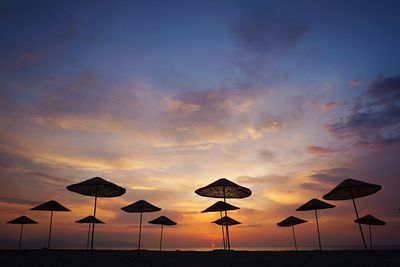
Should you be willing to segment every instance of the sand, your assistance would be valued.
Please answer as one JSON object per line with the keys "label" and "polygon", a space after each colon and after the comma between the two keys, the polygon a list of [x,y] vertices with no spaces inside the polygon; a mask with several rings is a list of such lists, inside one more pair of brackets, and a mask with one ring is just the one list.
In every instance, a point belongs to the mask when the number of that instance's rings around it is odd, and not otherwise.
{"label": "sand", "polygon": [[213,251],[207,252],[173,251],[164,252],[150,251],[130,251],[102,250],[90,252],[91,251],[71,250],[0,250],[0,256],[1,266],[7,267],[12,266],[53,267],[94,266],[113,266],[117,267],[138,266],[138,267],[169,266],[175,267],[206,266],[230,267],[237,266],[256,266],[281,267],[288,266],[326,267],[361,266],[365,267],[372,266],[400,266],[400,250],[372,251],[297,251],[264,252],[246,251]]}

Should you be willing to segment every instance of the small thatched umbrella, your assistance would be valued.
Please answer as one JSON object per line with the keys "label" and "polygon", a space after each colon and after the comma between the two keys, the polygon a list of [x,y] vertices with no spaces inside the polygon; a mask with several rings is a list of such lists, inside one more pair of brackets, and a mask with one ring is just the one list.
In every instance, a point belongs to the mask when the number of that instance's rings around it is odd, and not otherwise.
{"label": "small thatched umbrella", "polygon": [[[126,191],[125,189],[113,183],[107,181],[100,177],[95,177],[79,183],[67,186],[68,190],[82,195],[91,196],[95,197],[94,206],[94,212],[93,216],[96,217],[96,213],[97,199],[99,197],[115,197],[123,195]],[[93,250],[94,232],[95,224],[92,224],[91,250]]]}
{"label": "small thatched umbrella", "polygon": [[225,216],[221,218],[212,222],[213,223],[220,225],[225,225],[226,223],[231,226],[241,224],[241,223],[229,217],[225,217]]}
{"label": "small thatched umbrella", "polygon": [[[225,178],[222,178],[204,187],[198,189],[194,192],[201,196],[215,198],[223,198],[225,203],[227,198],[244,198],[249,197],[252,193],[250,189],[241,186]],[[230,251],[230,242],[229,235],[228,224],[226,224],[226,233],[227,247]],[[225,216],[227,216],[227,212],[225,209]]]}
{"label": "small thatched umbrella", "polygon": [[[219,201],[213,204],[213,205],[202,211],[202,213],[213,212],[220,212],[220,218],[222,218],[222,211],[235,210],[240,209],[240,208],[227,203],[222,201]],[[222,235],[222,237],[224,249],[226,249],[226,245],[224,231],[224,224],[218,224],[221,225]]]}
{"label": "small thatched umbrella", "polygon": [[163,226],[165,225],[170,226],[178,224],[165,216],[161,216],[157,218],[148,222],[150,224],[156,224],[161,225],[161,229],[160,246],[160,252],[162,249],[163,231]]}
{"label": "small thatched umbrella", "polygon": [[138,246],[138,250],[140,250],[141,246],[141,238],[142,218],[142,214],[146,212],[156,212],[161,210],[162,209],[158,207],[153,205],[150,203],[144,200],[140,200],[138,201],[133,203],[125,207],[121,208],[123,210],[126,212],[133,213],[140,213],[140,225],[139,229]]}
{"label": "small thatched umbrella", "polygon": [[317,211],[319,209],[323,209],[334,208],[335,206],[326,202],[319,200],[314,198],[309,201],[298,208],[295,210],[300,211],[305,211],[314,210],[317,226],[318,239],[319,245],[319,249],[322,250],[320,235],[319,225]]}
{"label": "small thatched umbrella", "polygon": [[[380,190],[383,188],[379,185],[368,183],[362,181],[351,179],[346,179],[338,185],[327,194],[323,196],[323,199],[328,200],[347,200],[351,199],[353,203],[357,219],[359,219],[359,217],[355,201],[355,198],[359,198],[373,194]],[[363,242],[365,250],[367,250],[367,248],[361,224],[359,224],[359,227]]]}
{"label": "small thatched umbrella", "polygon": [[81,224],[89,224],[87,240],[87,244],[86,248],[88,251],[89,247],[90,233],[92,223],[93,224],[103,224],[105,223],[99,220],[93,216],[88,216],[86,217],[81,219],[74,222]]}
{"label": "small thatched umbrella", "polygon": [[360,218],[356,220],[354,220],[354,222],[360,224],[364,224],[368,225],[369,229],[370,241],[370,248],[372,251],[372,236],[371,225],[375,225],[380,226],[385,225],[387,224],[383,221],[371,215],[367,215],[365,216]]}
{"label": "small thatched umbrella", "polygon": [[292,227],[292,231],[294,240],[295,248],[297,251],[297,243],[295,233],[294,226],[300,224],[307,222],[308,221],[292,216],[290,216],[288,217],[282,221],[276,224],[281,227]]}
{"label": "small thatched umbrella", "polygon": [[23,232],[23,228],[24,224],[37,224],[37,222],[33,220],[26,216],[21,216],[17,218],[6,223],[13,224],[21,224],[20,236],[19,241],[18,249],[22,248],[21,247],[22,238]]}
{"label": "small thatched umbrella", "polygon": [[31,210],[44,211],[50,211],[50,223],[49,230],[48,245],[48,249],[50,249],[51,238],[52,226],[53,215],[53,211],[60,211],[67,212],[72,211],[59,203],[53,200],[47,202],[33,208],[31,208]]}

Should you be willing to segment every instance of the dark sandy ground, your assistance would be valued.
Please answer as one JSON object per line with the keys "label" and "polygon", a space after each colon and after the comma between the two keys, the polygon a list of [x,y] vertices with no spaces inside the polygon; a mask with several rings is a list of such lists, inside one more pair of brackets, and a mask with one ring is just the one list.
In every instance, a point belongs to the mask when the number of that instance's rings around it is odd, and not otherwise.
{"label": "dark sandy ground", "polygon": [[201,252],[179,251],[158,252],[156,251],[122,251],[102,250],[90,252],[91,251],[71,250],[0,250],[0,266],[8,267],[15,266],[49,267],[98,266],[105,266],[126,267],[131,266],[150,267],[157,266],[188,267],[192,266],[199,267],[213,266],[217,267],[252,266],[286,267],[287,266],[328,267],[361,266],[365,267],[372,266],[392,266],[400,267],[400,250],[373,251],[291,251],[269,252],[241,251],[232,251],[228,252],[220,251]]}

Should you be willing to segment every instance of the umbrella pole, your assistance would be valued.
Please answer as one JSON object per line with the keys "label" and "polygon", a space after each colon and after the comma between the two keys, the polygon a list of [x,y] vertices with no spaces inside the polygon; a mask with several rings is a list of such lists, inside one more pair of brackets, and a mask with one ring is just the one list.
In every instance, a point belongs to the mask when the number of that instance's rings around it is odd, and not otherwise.
{"label": "umbrella pole", "polygon": [[[355,211],[357,219],[358,221],[359,219],[359,217],[354,197],[353,191],[350,187],[350,192],[351,190],[353,204]],[[359,227],[361,234],[363,242],[363,244],[366,251],[367,249],[367,248],[363,232],[362,227],[360,223],[358,223],[359,225]]]}
{"label": "umbrella pole", "polygon": [[371,225],[369,225],[369,229],[370,241],[370,250],[372,250],[372,236]]}
{"label": "umbrella pole", "polygon": [[[221,224],[222,236],[222,238],[224,250],[226,249],[225,238],[224,229],[223,224]],[[222,220],[222,211],[220,211],[220,217]]]}
{"label": "umbrella pole", "polygon": [[48,249],[50,249],[51,236],[52,224],[53,215],[53,211],[51,211],[50,222],[49,232],[48,243]]}
{"label": "umbrella pole", "polygon": [[[227,215],[227,211],[225,208],[225,217],[226,233],[226,237],[227,249],[230,250],[230,240],[229,236],[228,223]],[[225,189],[224,185],[223,187],[223,190],[224,202],[226,205]]]}
{"label": "umbrella pole", "polygon": [[140,212],[140,220],[139,235],[138,246],[138,250],[140,250],[141,246],[141,235],[142,221],[142,212]]}
{"label": "umbrella pole", "polygon": [[321,243],[320,235],[319,224],[318,219],[317,210],[313,210],[315,211],[315,214],[317,226],[318,239],[319,243],[319,249],[322,250]]}
{"label": "umbrella pole", "polygon": [[87,238],[86,250],[90,250],[89,249],[90,238],[91,226],[93,224],[89,223],[88,233]]}
{"label": "umbrella pole", "polygon": [[[93,222],[92,229],[91,245],[91,250],[93,250],[94,233],[94,231],[95,225]],[[96,193],[94,207],[94,217],[96,216],[96,212],[97,200],[97,185],[96,187]]]}
{"label": "umbrella pole", "polygon": [[162,250],[162,246],[163,234],[163,225],[161,225],[161,230],[160,245],[160,252]]}
{"label": "umbrella pole", "polygon": [[294,241],[296,252],[298,250],[297,245],[295,233],[294,226],[292,226],[292,230]]}
{"label": "umbrella pole", "polygon": [[20,236],[19,240],[19,244],[18,249],[21,249],[21,243],[22,239],[23,229],[24,224],[21,224]]}

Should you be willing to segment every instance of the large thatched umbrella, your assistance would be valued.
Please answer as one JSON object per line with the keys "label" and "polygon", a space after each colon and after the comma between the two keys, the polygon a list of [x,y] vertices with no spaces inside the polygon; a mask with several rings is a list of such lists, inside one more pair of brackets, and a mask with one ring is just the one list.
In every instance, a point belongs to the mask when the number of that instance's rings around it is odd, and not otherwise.
{"label": "large thatched umbrella", "polygon": [[53,200],[47,202],[33,208],[31,208],[31,210],[44,211],[50,211],[50,224],[49,228],[48,247],[46,248],[50,249],[51,237],[52,229],[53,211],[58,211],[69,212],[70,210],[59,203]]}
{"label": "large thatched umbrella", "polygon": [[105,223],[99,220],[93,216],[88,216],[86,217],[81,219],[74,222],[81,224],[89,224],[87,240],[87,244],[86,248],[88,251],[89,247],[90,233],[92,223],[93,224],[103,224]]}
{"label": "large thatched umbrella", "polygon": [[[201,196],[215,198],[223,198],[225,203],[227,198],[244,198],[249,197],[252,193],[250,189],[241,186],[225,178],[222,178],[204,187],[198,189],[194,192]],[[226,233],[227,247],[230,251],[230,242],[229,235],[228,224],[226,224]],[[225,209],[225,216],[227,216],[227,212]]]}
{"label": "large thatched umbrella", "polygon": [[[351,199],[354,207],[357,219],[359,219],[359,217],[355,201],[355,198],[359,198],[373,194],[380,190],[383,188],[379,185],[368,183],[362,181],[351,179],[346,179],[338,185],[328,193],[322,197],[326,200],[347,200]],[[365,250],[367,250],[367,248],[361,224],[359,224],[359,227],[363,242]]]}
{"label": "large thatched umbrella", "polygon": [[[219,201],[213,204],[213,205],[202,211],[202,213],[213,212],[220,212],[220,217],[222,220],[222,211],[235,210],[240,209],[240,208],[227,203],[222,201]],[[224,249],[226,249],[226,245],[224,231],[224,224],[218,224],[221,225],[222,235],[222,237]]]}
{"label": "large thatched umbrella", "polygon": [[300,211],[305,211],[314,210],[317,226],[318,239],[319,245],[319,249],[322,250],[320,235],[319,225],[317,211],[319,209],[323,209],[334,208],[335,206],[326,202],[319,200],[314,198],[309,201],[298,208],[295,210]]}
{"label": "large thatched umbrella", "polygon": [[365,216],[360,218],[356,220],[354,220],[354,222],[360,224],[364,224],[368,225],[369,229],[370,241],[370,248],[372,251],[372,236],[371,225],[375,225],[380,226],[387,224],[385,222],[371,215],[367,215]]}
{"label": "large thatched umbrella", "polygon": [[170,226],[178,224],[167,217],[165,216],[161,216],[157,218],[148,222],[150,224],[156,224],[161,225],[161,229],[160,246],[160,251],[162,250],[163,232],[163,226],[165,225]]}
{"label": "large thatched umbrella", "polygon": [[156,212],[161,210],[162,209],[158,207],[153,205],[150,203],[144,200],[140,200],[138,201],[133,203],[125,207],[121,208],[123,210],[127,212],[134,213],[140,213],[140,224],[139,229],[138,246],[138,250],[140,250],[141,246],[141,238],[142,218],[142,214],[148,212]]}
{"label": "large thatched umbrella", "polygon": [[19,241],[18,249],[22,248],[21,247],[22,238],[23,232],[23,228],[24,224],[37,224],[37,222],[33,220],[26,216],[21,216],[17,218],[6,223],[13,224],[21,224],[20,236]]}
{"label": "large thatched umbrella", "polygon": [[295,233],[294,226],[300,224],[307,222],[308,221],[292,216],[290,216],[288,217],[282,221],[276,224],[281,227],[292,227],[292,231],[294,240],[295,248],[297,251],[297,243]]}
{"label": "large thatched umbrella", "polygon": [[[96,213],[97,199],[99,197],[115,197],[123,195],[126,191],[125,189],[113,183],[107,181],[100,177],[96,177],[89,179],[80,183],[74,184],[67,186],[67,190],[78,193],[83,195],[95,197],[94,206],[94,212],[93,216],[96,217]],[[96,224],[92,224],[91,250],[93,250],[94,230]]]}

